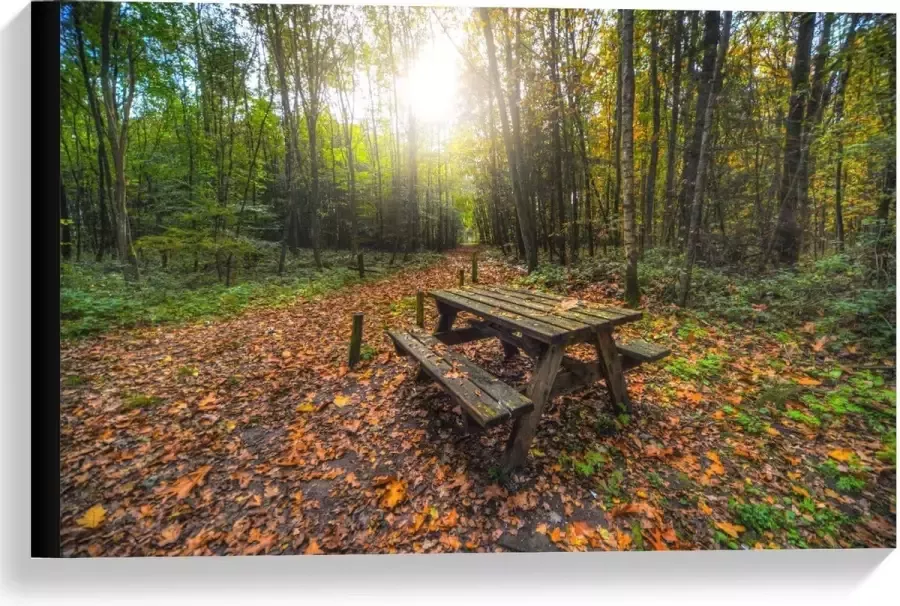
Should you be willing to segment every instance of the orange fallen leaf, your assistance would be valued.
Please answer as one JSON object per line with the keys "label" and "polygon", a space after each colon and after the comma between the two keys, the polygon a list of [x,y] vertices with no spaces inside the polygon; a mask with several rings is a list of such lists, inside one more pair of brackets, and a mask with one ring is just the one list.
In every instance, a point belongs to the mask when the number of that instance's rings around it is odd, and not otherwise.
{"label": "orange fallen leaf", "polygon": [[716,522],[715,526],[727,534],[734,538],[738,538],[740,534],[746,530],[744,526],[739,525],[735,525],[727,522]]}
{"label": "orange fallen leaf", "polygon": [[800,379],[796,379],[796,381],[799,385],[808,386],[816,386],[821,385],[821,381],[816,380],[808,377],[801,377]]}
{"label": "orange fallen leaf", "polygon": [[712,514],[712,510],[705,502],[701,500],[702,501],[698,501],[698,507],[703,514],[710,515]]}
{"label": "orange fallen leaf", "polygon": [[619,531],[617,537],[617,545],[619,550],[624,550],[631,545],[632,541],[632,537],[630,533]]}
{"label": "orange fallen leaf", "polygon": [[340,408],[346,406],[351,403],[351,398],[343,395],[337,395],[333,401],[334,405]]}
{"label": "orange fallen leaf", "polygon": [[99,527],[105,519],[106,515],[106,510],[101,504],[97,504],[86,511],[82,517],[76,520],[76,524],[84,528],[93,529]]}
{"label": "orange fallen leaf", "polygon": [[172,485],[158,491],[166,498],[174,495],[179,500],[188,496],[195,486],[200,485],[211,468],[210,464],[199,468],[193,472],[180,478]]}
{"label": "orange fallen leaf", "polygon": [[537,525],[535,531],[538,533],[546,535],[548,530],[548,527],[546,523],[542,523]]}
{"label": "orange fallen leaf", "polygon": [[440,543],[449,549],[456,550],[460,549],[462,544],[459,538],[455,536],[442,533],[440,539]]}
{"label": "orange fallen leaf", "polygon": [[561,529],[557,527],[552,530],[549,537],[552,542],[557,543],[561,540],[562,534]]}
{"label": "orange fallen leaf", "polygon": [[159,542],[159,546],[165,546],[175,542],[180,536],[183,526],[180,524],[171,524],[161,532],[161,539]]}
{"label": "orange fallen leaf", "polygon": [[198,403],[198,408],[201,410],[207,410],[213,407],[217,400],[216,392],[211,392]]}
{"label": "orange fallen leaf", "polygon": [[792,488],[792,492],[796,494],[804,497],[809,498],[810,496],[809,492],[805,489],[801,487],[794,485],[792,485],[791,490]]}
{"label": "orange fallen leaf", "polygon": [[389,481],[379,501],[380,507],[387,509],[392,509],[405,499],[406,495],[406,483],[403,481],[394,479]]}
{"label": "orange fallen leaf", "polygon": [[828,456],[836,460],[843,462],[847,462],[854,455],[853,451],[846,449],[842,449],[838,448],[840,449],[835,449],[829,452]]}
{"label": "orange fallen leaf", "polygon": [[306,555],[321,555],[325,553],[319,548],[318,543],[316,539],[311,539],[304,553]]}

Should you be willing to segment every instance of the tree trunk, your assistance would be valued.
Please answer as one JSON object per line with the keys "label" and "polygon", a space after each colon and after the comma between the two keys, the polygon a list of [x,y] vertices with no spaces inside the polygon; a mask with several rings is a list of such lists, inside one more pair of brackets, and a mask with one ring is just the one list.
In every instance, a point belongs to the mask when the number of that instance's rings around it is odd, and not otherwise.
{"label": "tree trunk", "polygon": [[658,31],[659,23],[657,13],[653,13],[654,17],[651,27],[650,79],[652,100],[652,121],[653,127],[650,154],[650,159],[646,185],[644,218],[643,223],[643,249],[648,250],[653,248],[654,201],[656,185],[656,178],[659,150],[660,124],[660,90],[658,78]]}
{"label": "tree trunk", "polygon": [[798,261],[802,236],[802,225],[798,216],[799,209],[801,175],[804,169],[803,146],[804,116],[809,94],[808,90],[810,65],[809,65],[815,18],[815,13],[803,13],[800,18],[792,78],[792,83],[785,139],[783,167],[778,197],[780,207],[778,220],[772,240],[763,261],[765,264],[774,250],[776,262],[787,265],[794,265]]}
{"label": "tree trunk", "polygon": [[527,200],[524,198],[518,173],[518,165],[508,118],[504,96],[501,87],[495,51],[495,47],[490,18],[490,11],[486,8],[480,8],[479,13],[483,23],[483,30],[486,42],[492,93],[498,103],[504,142],[506,150],[518,220],[529,272],[537,268],[537,252],[530,223],[531,216],[528,211]]}
{"label": "tree trunk", "polygon": [[633,56],[634,10],[620,10],[623,67],[622,71],[622,137],[624,194],[622,203],[624,216],[623,234],[626,262],[626,288],[625,297],[628,304],[633,307],[638,306],[640,297],[637,272],[638,253],[636,243],[635,207],[634,192],[634,145],[633,130],[634,108],[634,65]]}
{"label": "tree trunk", "polygon": [[[719,20],[720,16],[718,11],[706,11],[704,21],[703,50],[704,48],[691,141],[685,150],[685,162],[682,175],[682,188],[679,195],[679,204],[684,214],[688,213],[689,206],[694,198],[694,190],[697,180],[700,147],[702,139],[704,115],[712,89],[711,85],[715,66],[716,54],[719,36]],[[690,220],[689,216],[683,216],[681,233],[688,227]]]}
{"label": "tree trunk", "polygon": [[[114,172],[114,196],[113,203],[116,228],[115,232],[119,262],[123,264],[123,272],[127,280],[137,280],[139,276],[138,262],[132,243],[126,201],[125,163],[126,159],[128,128],[131,106],[134,96],[136,81],[132,42],[128,42],[127,57],[127,87],[120,114],[117,102],[117,93],[119,85],[115,78],[111,78],[109,72],[111,57],[110,40],[113,12],[113,4],[104,4],[101,28],[101,78],[106,116],[107,135],[113,160]],[[117,16],[122,8],[116,4]],[[118,69],[113,70],[117,76]]]}
{"label": "tree trunk", "polygon": [[67,261],[71,259],[72,248],[71,221],[68,209],[68,202],[64,185],[63,183],[62,174],[59,174],[59,200],[60,222],[60,247],[62,258]]}
{"label": "tree trunk", "polygon": [[821,122],[825,108],[828,102],[829,89],[826,85],[826,63],[829,53],[829,43],[832,25],[836,17],[835,13],[826,13],[823,18],[823,26],[813,65],[813,75],[810,96],[807,103],[804,134],[801,155],[803,159],[802,168],[799,177],[799,200],[801,231],[808,231],[809,215],[809,184],[815,170],[814,158],[812,154],[812,148],[815,138],[816,130]]}
{"label": "tree trunk", "polygon": [[553,227],[560,263],[565,265],[567,261],[565,232],[566,216],[563,188],[561,125],[563,119],[562,104],[562,97],[559,72],[559,49],[557,28],[558,16],[558,9],[552,8],[549,10],[550,64],[550,76],[553,87],[553,101],[551,119],[552,161],[553,201],[556,211],[557,224]]}
{"label": "tree trunk", "polygon": [[703,125],[700,152],[698,160],[697,179],[693,192],[690,226],[688,237],[685,265],[681,275],[679,295],[679,306],[686,307],[688,298],[693,265],[696,257],[696,252],[699,241],[700,223],[702,205],[711,154],[709,141],[712,134],[713,117],[717,94],[716,83],[721,81],[730,35],[732,15],[731,11],[726,11],[723,24],[722,38],[715,61],[711,91],[706,105],[703,109]]}
{"label": "tree trunk", "polygon": [[671,35],[672,52],[674,56],[672,76],[672,106],[666,154],[666,177],[665,188],[666,196],[663,225],[663,239],[666,244],[671,244],[673,231],[675,199],[677,194],[674,181],[675,171],[676,146],[681,102],[681,86],[682,40],[684,27],[682,11],[675,11],[674,26]]}

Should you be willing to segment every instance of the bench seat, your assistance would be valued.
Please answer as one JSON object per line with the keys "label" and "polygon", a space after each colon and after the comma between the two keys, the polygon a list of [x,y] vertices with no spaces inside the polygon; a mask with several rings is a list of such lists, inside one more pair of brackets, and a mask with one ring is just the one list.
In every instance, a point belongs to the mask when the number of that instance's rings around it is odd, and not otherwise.
{"label": "bench seat", "polygon": [[468,417],[484,428],[490,427],[532,411],[534,407],[530,399],[485,370],[480,368],[466,358],[452,351],[437,339],[418,328],[407,330],[392,330],[386,331],[399,353],[410,356],[419,362],[422,371],[443,386]]}
{"label": "bench seat", "polygon": [[617,349],[621,356],[632,362],[637,364],[656,361],[669,355],[670,350],[655,344],[640,340],[617,344]]}

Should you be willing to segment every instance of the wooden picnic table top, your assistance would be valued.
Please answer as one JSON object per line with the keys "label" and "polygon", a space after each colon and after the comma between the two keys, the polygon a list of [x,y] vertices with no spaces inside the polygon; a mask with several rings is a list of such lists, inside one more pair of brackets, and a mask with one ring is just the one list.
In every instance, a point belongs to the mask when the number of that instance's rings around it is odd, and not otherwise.
{"label": "wooden picnic table top", "polygon": [[511,331],[519,332],[541,342],[549,344],[564,344],[587,341],[599,330],[611,330],[614,326],[639,320],[643,312],[623,308],[600,305],[552,294],[498,285],[482,286],[472,285],[466,287],[432,291],[428,294],[437,301],[454,309],[471,313]]}

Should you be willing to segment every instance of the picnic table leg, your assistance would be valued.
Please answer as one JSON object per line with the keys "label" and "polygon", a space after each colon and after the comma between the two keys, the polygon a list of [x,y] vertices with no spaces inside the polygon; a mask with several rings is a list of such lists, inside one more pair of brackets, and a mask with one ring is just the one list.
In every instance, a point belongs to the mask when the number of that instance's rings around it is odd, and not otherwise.
{"label": "picnic table leg", "polygon": [[544,408],[549,398],[556,376],[560,369],[564,351],[564,345],[549,345],[538,358],[531,381],[528,386],[526,394],[532,401],[534,405],[533,411],[516,419],[505,451],[503,466],[505,470],[510,471],[524,464]]}
{"label": "picnic table leg", "polygon": [[511,359],[516,356],[518,352],[518,348],[516,346],[501,340],[501,344],[503,349],[504,355],[504,360],[507,361]]}
{"label": "picnic table leg", "polygon": [[600,370],[606,382],[614,406],[619,413],[631,413],[631,404],[628,396],[626,383],[620,357],[610,330],[602,330],[597,332],[596,345]]}
{"label": "picnic table leg", "polygon": [[458,310],[445,304],[438,302],[437,305],[439,313],[439,317],[437,327],[434,333],[440,333],[450,331],[457,315]]}

